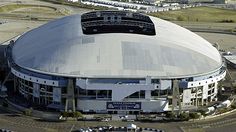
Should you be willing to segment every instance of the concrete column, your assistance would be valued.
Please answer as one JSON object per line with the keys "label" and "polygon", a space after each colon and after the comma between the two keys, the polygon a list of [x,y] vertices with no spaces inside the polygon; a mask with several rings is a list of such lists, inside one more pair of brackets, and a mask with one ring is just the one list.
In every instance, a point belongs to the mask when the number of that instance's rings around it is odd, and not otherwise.
{"label": "concrete column", "polygon": [[146,78],[146,84],[151,84],[151,78],[152,77],[148,76]]}
{"label": "concrete column", "polygon": [[196,87],[196,96],[195,105],[198,106],[198,99],[197,101],[198,93],[198,87]]}
{"label": "concrete column", "polygon": [[45,92],[44,90],[45,94],[44,92],[45,98],[45,104],[47,104],[47,91],[46,93],[47,89],[48,86],[45,86]]}
{"label": "concrete column", "polygon": [[[214,88],[215,92],[213,93],[218,93],[218,82],[215,82],[215,87]],[[220,89],[222,89],[222,86],[220,84]],[[219,83],[221,83],[220,81]]]}
{"label": "concrete column", "polygon": [[145,99],[146,99],[150,100],[151,98],[151,90],[145,90]]}
{"label": "concrete column", "polygon": [[65,111],[73,111],[74,113],[75,109],[75,105],[74,94],[74,90],[75,86],[73,85],[75,85],[73,79],[69,79],[68,81],[67,90],[67,96],[66,100]]}
{"label": "concrete column", "polygon": [[16,92],[16,86],[17,84],[15,74],[13,79],[14,81],[14,92]]}
{"label": "concrete column", "polygon": [[172,102],[173,100],[172,108],[172,112],[174,112],[174,108],[177,107],[178,107],[179,111],[178,110],[178,114],[180,114],[182,110],[181,102],[182,103],[180,99],[179,86],[179,81],[177,80],[173,80],[173,85],[172,90],[173,88],[173,93],[172,98],[173,96]]}

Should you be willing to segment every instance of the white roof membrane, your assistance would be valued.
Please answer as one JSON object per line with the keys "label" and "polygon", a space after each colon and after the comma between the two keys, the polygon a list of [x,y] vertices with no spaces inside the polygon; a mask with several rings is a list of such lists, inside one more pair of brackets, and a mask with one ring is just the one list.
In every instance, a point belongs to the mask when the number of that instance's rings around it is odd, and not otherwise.
{"label": "white roof membrane", "polygon": [[157,18],[151,17],[151,19],[155,25],[156,35],[152,36],[136,34],[122,33],[113,33],[86,35],[82,34],[80,15],[73,15],[50,22],[27,33],[20,37],[16,42],[13,48],[13,58],[16,64],[24,68],[34,71],[65,76],[88,77],[143,77],[147,76],[164,77],[188,76],[200,74],[213,71],[220,67],[222,63],[220,54],[211,44],[202,38],[186,29],[174,24]]}

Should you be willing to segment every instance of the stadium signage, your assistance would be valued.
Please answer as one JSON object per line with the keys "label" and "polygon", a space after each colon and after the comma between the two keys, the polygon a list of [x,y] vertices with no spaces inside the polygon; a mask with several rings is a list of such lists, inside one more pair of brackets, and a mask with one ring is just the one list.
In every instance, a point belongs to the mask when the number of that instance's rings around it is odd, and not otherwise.
{"label": "stadium signage", "polygon": [[107,102],[106,106],[108,110],[140,110],[141,108],[141,102]]}

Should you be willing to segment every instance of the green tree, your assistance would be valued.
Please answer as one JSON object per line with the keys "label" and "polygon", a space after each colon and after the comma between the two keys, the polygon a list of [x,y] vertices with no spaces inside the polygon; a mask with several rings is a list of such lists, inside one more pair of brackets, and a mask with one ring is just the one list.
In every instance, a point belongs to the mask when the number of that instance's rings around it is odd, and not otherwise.
{"label": "green tree", "polygon": [[235,104],[231,104],[231,108],[234,109],[236,109],[236,105]]}
{"label": "green tree", "polygon": [[181,113],[179,116],[180,120],[184,121],[188,121],[189,119],[189,113]]}
{"label": "green tree", "polygon": [[31,116],[32,114],[32,109],[26,109],[25,108],[24,113],[26,116]]}
{"label": "green tree", "polygon": [[177,19],[179,21],[184,21],[185,20],[183,16],[178,16]]}
{"label": "green tree", "polygon": [[189,118],[192,119],[196,119],[200,118],[200,114],[196,112],[193,112],[189,113]]}
{"label": "green tree", "polygon": [[78,118],[83,117],[82,113],[77,111],[75,112],[73,112],[73,116],[74,118]]}
{"label": "green tree", "polygon": [[63,112],[60,114],[64,117],[69,117],[69,113],[67,112]]}
{"label": "green tree", "polygon": [[205,117],[207,114],[206,115],[206,110],[199,110],[198,112],[203,116]]}
{"label": "green tree", "polygon": [[171,119],[175,118],[175,114],[172,112],[167,112],[166,114],[166,118],[173,118]]}

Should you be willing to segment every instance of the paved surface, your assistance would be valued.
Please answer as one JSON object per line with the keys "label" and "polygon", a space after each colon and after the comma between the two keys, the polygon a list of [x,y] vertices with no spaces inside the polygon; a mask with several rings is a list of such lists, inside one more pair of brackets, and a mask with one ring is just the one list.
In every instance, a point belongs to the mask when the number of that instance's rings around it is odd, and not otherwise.
{"label": "paved surface", "polygon": [[133,123],[141,127],[146,127],[153,128],[162,129],[168,132],[181,132],[183,128],[184,130],[189,131],[196,129],[198,130],[209,131],[209,132],[213,131],[217,132],[218,131],[223,131],[234,130],[235,127],[236,129],[236,113],[234,113],[220,117],[219,117],[212,119],[199,121],[183,122],[158,123],[154,123],[132,122],[126,122],[114,121],[106,122],[87,121],[85,122],[81,121],[77,121],[55,122],[49,122],[41,121],[37,118],[28,117],[23,115],[17,114],[13,112],[9,112],[5,111],[1,106],[0,108],[0,128],[3,128],[21,132],[22,131],[26,132],[31,131],[69,131],[72,129],[77,129],[82,127],[95,126],[113,125],[114,126],[127,126],[127,124],[132,123]]}
{"label": "paved surface", "polygon": [[205,131],[215,131],[215,132],[220,130],[222,131],[226,131],[230,129],[228,128],[235,128],[236,122],[236,112],[234,112],[232,113],[218,117],[211,119],[204,120],[198,121],[187,122],[181,127],[185,130],[194,129],[201,129]]}
{"label": "paved surface", "polygon": [[106,125],[119,126],[126,126],[131,123],[133,123],[141,127],[147,127],[151,128],[162,129],[168,132],[180,132],[184,130],[187,131],[200,130],[205,131],[222,131],[229,130],[235,128],[236,122],[236,112],[221,116],[222,117],[217,117],[212,119],[191,121],[187,122],[171,122],[167,123],[159,122],[154,123],[144,122],[133,122],[111,121],[107,122],[87,121],[86,122],[80,121],[74,121],[56,122],[52,122],[42,121],[38,118],[28,117],[15,112],[10,110],[5,110],[7,109],[1,106],[2,102],[2,100],[0,100],[0,128],[3,128],[21,132],[22,131],[26,132],[31,131],[69,131],[72,129],[77,129],[82,127],[95,126],[102,126]]}
{"label": "paved surface", "polygon": [[236,123],[235,122],[232,124],[227,126],[227,124],[225,127],[221,127],[216,129],[217,128],[209,128],[205,130],[208,132],[234,132],[236,129]]}
{"label": "paved surface", "polygon": [[0,98],[0,128],[2,128],[16,131],[21,132],[30,132],[35,131],[33,132],[48,131],[58,131],[65,132],[73,130],[90,126],[90,127],[95,126],[105,126],[110,125],[119,127],[120,126],[126,126],[131,123],[133,123],[141,127],[147,127],[151,128],[162,129],[168,132],[181,132],[180,125],[183,123],[178,123],[178,124],[174,122],[168,123],[162,123],[134,122],[111,121],[107,122],[89,121],[83,122],[85,121],[74,121],[56,122],[52,122],[42,121],[38,118],[36,118],[25,116],[16,111],[12,111],[12,108],[5,108],[1,105],[2,100]]}
{"label": "paved surface", "polygon": [[197,32],[197,34],[201,36],[207,40],[208,41],[214,44],[214,43],[218,43],[220,47],[220,49],[222,49],[228,51],[236,51],[236,35],[224,34],[213,33],[209,33]]}

